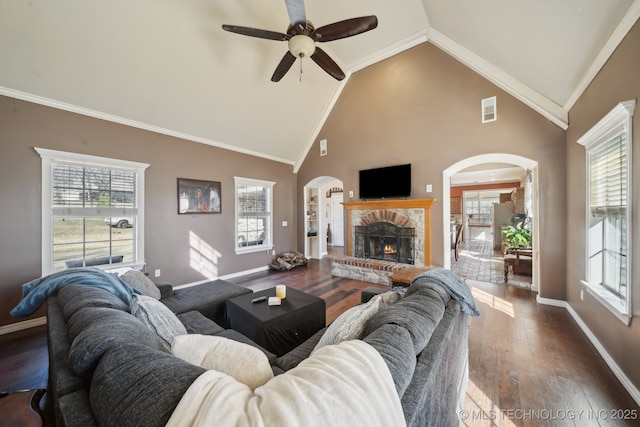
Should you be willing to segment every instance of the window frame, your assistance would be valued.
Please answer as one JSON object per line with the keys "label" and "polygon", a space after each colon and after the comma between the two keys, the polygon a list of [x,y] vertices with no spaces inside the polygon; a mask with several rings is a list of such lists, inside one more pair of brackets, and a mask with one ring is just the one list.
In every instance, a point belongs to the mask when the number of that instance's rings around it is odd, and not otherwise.
{"label": "window frame", "polygon": [[[633,204],[632,189],[632,117],[634,112],[636,100],[629,100],[618,104],[594,126],[576,142],[585,147],[585,172],[586,188],[585,211],[585,251],[584,255],[585,263],[584,279],[581,283],[593,297],[605,307],[621,321],[628,326],[633,316],[632,304],[633,300],[632,263],[632,235],[632,208]],[[626,294],[624,298],[603,284],[593,282],[590,269],[591,231],[590,223],[592,214],[591,197],[591,153],[608,142],[621,132],[626,138],[627,157],[626,162],[626,207],[625,211],[626,229]],[[603,249],[606,243],[602,242]]]}
{"label": "window frame", "polygon": [[[234,176],[234,181],[235,185],[234,192],[234,248],[236,254],[240,254],[253,253],[261,251],[270,251],[274,248],[273,241],[273,189],[275,182],[249,178]],[[268,220],[268,229],[262,244],[258,245],[244,246],[240,246],[238,242],[239,231],[238,227],[241,214],[238,209],[239,203],[239,186],[244,185],[262,187],[268,190],[266,216]]]}
{"label": "window frame", "polygon": [[[106,270],[125,267],[142,269],[145,263],[144,240],[144,177],[144,173],[149,164],[90,155],[33,147],[41,157],[42,181],[42,224],[41,271],[43,276],[54,272],[53,253],[53,218],[58,214],[54,214],[53,195],[53,163],[62,163],[73,164],[84,167],[98,167],[108,169],[126,170],[135,173],[136,179],[137,195],[136,208],[127,208],[126,214],[123,214],[123,208],[113,207],[100,207],[84,208],[72,207],[55,209],[65,209],[69,215],[80,217],[87,217],[102,216],[106,217],[117,216],[134,216],[134,262],[100,265],[94,266]],[[86,215],[88,209],[93,210],[93,215]],[[131,210],[136,212],[132,215]]]}

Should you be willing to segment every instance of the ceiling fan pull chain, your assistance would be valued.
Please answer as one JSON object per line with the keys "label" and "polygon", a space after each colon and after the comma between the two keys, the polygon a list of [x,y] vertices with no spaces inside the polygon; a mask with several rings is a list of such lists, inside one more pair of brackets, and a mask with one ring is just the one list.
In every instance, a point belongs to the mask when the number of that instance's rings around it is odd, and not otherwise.
{"label": "ceiling fan pull chain", "polygon": [[300,74],[299,79],[300,83],[302,81],[303,65],[302,66],[303,62],[303,58],[301,56],[299,63],[300,61]]}

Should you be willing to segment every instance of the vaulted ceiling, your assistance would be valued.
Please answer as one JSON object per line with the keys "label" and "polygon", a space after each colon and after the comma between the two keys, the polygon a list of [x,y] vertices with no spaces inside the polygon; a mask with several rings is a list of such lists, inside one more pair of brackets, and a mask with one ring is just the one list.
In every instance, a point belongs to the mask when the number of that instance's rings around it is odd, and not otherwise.
{"label": "vaulted ceiling", "polygon": [[640,0],[351,0],[306,0],[306,16],[317,27],[356,16],[377,15],[379,23],[377,29],[346,39],[324,43],[322,47],[348,75],[344,81],[336,81],[310,60],[298,61],[279,83],[270,82],[271,75],[287,49],[286,42],[250,38],[221,30],[224,23],[285,32],[290,22],[284,0],[116,0],[104,1],[68,0],[60,2],[0,0],[0,94],[9,96],[259,156],[299,166],[352,73],[423,42],[433,43],[522,101],[559,126],[566,129],[569,109],[640,15]]}

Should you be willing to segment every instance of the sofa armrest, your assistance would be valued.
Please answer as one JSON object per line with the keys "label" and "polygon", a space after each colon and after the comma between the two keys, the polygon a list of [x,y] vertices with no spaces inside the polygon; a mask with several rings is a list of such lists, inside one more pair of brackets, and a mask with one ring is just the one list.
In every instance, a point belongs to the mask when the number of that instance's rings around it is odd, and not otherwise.
{"label": "sofa armrest", "polygon": [[173,287],[172,285],[166,282],[159,282],[154,284],[159,288],[161,295],[161,299],[170,296],[174,294]]}

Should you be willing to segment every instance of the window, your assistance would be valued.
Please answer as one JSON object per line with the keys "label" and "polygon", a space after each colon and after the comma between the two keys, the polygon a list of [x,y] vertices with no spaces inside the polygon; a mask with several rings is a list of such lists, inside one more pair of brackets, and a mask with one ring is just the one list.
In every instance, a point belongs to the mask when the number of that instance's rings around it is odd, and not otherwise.
{"label": "window", "polygon": [[36,148],[42,159],[42,204],[43,208],[42,239],[42,275],[72,267],[93,266],[104,268],[129,265],[141,266],[144,262],[143,208],[144,171],[149,165],[145,164]]}
{"label": "window", "polygon": [[631,317],[631,282],[630,245],[627,237],[631,231],[631,189],[630,185],[631,157],[631,119],[635,105],[635,100],[618,104],[615,108],[577,142],[586,147],[586,161],[588,194],[587,199],[587,230],[586,279],[583,283],[591,294],[625,323],[629,324]]}
{"label": "window", "polygon": [[492,223],[492,205],[499,202],[499,197],[491,196],[493,195],[482,194],[482,192],[465,192],[464,195],[465,208],[464,212],[467,216],[469,218],[468,223],[472,224],[479,223],[488,224]]}
{"label": "window", "polygon": [[273,246],[272,237],[272,191],[274,182],[235,177],[235,187],[236,207],[235,211],[236,217],[235,225],[236,247],[236,254],[254,252],[264,250],[271,250]]}

